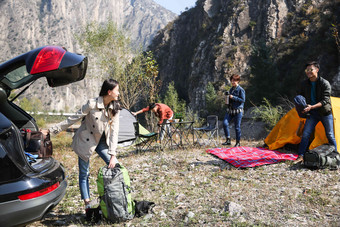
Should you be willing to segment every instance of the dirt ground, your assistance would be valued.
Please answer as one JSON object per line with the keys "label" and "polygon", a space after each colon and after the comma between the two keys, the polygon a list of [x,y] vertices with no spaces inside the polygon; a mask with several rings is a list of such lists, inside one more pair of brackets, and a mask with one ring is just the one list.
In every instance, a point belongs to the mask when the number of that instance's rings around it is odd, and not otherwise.
{"label": "dirt ground", "polygon": [[[289,161],[254,168],[238,169],[227,163],[205,152],[207,148],[193,148],[136,153],[133,146],[129,148],[120,148],[118,159],[129,171],[133,191],[132,195],[134,199],[139,201],[144,200],[154,202],[156,205],[150,213],[142,217],[135,218],[125,223],[115,224],[115,226],[339,226],[340,220],[340,170],[309,170],[298,164],[296,165]],[[41,221],[30,224],[29,226],[85,226],[89,225],[102,226],[109,226],[113,225],[103,220],[98,223],[93,224],[85,222],[84,207],[79,194],[77,158],[69,146],[71,140],[69,136],[62,135],[54,140],[55,149],[54,156],[66,167],[69,185],[64,199]],[[95,180],[98,170],[105,163],[95,154],[91,160],[91,192],[93,201],[98,197]],[[243,146],[257,146],[263,141],[241,141]]]}

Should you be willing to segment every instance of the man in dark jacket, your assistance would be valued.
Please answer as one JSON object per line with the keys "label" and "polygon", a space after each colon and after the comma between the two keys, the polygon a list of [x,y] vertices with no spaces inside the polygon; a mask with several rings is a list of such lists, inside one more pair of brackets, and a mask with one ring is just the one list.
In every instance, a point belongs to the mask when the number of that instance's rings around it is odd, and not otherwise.
{"label": "man in dark jacket", "polygon": [[310,115],[306,120],[306,121],[301,140],[298,153],[299,155],[295,162],[296,163],[303,161],[303,157],[309,145],[309,141],[310,137],[314,130],[317,123],[321,121],[325,129],[326,135],[330,144],[336,146],[336,142],[334,134],[333,121],[331,102],[330,103],[331,88],[330,83],[325,79],[319,76],[318,75],[319,69],[319,65],[316,61],[306,63],[305,72],[308,78],[301,83],[300,90],[299,94],[305,97],[308,105],[303,111],[303,113],[309,113]]}

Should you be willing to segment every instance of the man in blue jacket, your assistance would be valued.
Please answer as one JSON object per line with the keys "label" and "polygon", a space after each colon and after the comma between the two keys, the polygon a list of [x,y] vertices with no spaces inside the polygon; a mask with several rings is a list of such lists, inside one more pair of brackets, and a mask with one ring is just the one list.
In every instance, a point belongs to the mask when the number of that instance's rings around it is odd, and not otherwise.
{"label": "man in blue jacket", "polygon": [[325,79],[319,76],[318,77],[319,68],[320,68],[318,63],[314,61],[306,63],[306,67],[305,72],[308,78],[301,83],[300,90],[299,94],[305,97],[308,105],[303,111],[303,113],[309,113],[309,116],[306,120],[298,152],[299,156],[295,161],[295,163],[302,162],[303,160],[303,156],[309,146],[309,141],[310,137],[314,130],[318,122],[321,121],[325,129],[326,134],[329,144],[336,146],[336,142],[334,134],[333,121],[331,101],[330,102],[331,88],[330,83]]}

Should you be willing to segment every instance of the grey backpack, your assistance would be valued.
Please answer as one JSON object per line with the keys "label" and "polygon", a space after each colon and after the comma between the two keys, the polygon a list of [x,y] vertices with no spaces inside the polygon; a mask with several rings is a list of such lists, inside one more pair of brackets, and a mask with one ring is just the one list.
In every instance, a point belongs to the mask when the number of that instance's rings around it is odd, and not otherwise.
{"label": "grey backpack", "polygon": [[320,146],[306,152],[304,156],[304,164],[307,168],[316,169],[325,168],[334,169],[338,169],[340,165],[340,156],[338,152],[336,151],[334,145],[324,144]]}
{"label": "grey backpack", "polygon": [[119,164],[116,164],[115,168],[110,169],[105,166],[100,168],[97,179],[97,185],[98,191],[100,198],[100,207],[105,218],[115,223],[132,219],[135,215],[135,202],[131,198],[130,178],[129,177],[128,172],[125,167]]}

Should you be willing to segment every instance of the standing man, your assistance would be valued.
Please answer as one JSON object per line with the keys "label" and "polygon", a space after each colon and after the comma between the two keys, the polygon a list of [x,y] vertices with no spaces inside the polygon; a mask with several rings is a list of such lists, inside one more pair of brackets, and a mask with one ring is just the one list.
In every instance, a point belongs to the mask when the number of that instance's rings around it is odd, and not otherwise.
{"label": "standing man", "polygon": [[[162,140],[164,136],[164,130],[168,130],[169,129],[169,125],[165,125],[163,123],[167,123],[173,116],[173,112],[170,107],[165,104],[159,103],[150,103],[149,106],[142,109],[136,112],[132,112],[133,115],[135,116],[139,114],[144,112],[151,111],[157,116],[159,120],[158,123],[159,125],[163,124],[159,132],[160,140]],[[167,127],[165,128],[164,126],[165,126]]]}
{"label": "standing man", "polygon": [[330,83],[325,79],[319,76],[318,77],[319,68],[319,64],[315,61],[307,62],[305,71],[307,79],[302,82],[300,88],[299,94],[305,97],[308,105],[303,111],[303,113],[308,113],[311,115],[306,120],[298,152],[299,156],[295,161],[295,163],[303,162],[303,156],[309,146],[309,141],[310,137],[314,130],[318,122],[321,121],[325,129],[326,135],[329,143],[337,148],[334,134],[333,121],[331,101],[330,102],[331,88]]}

